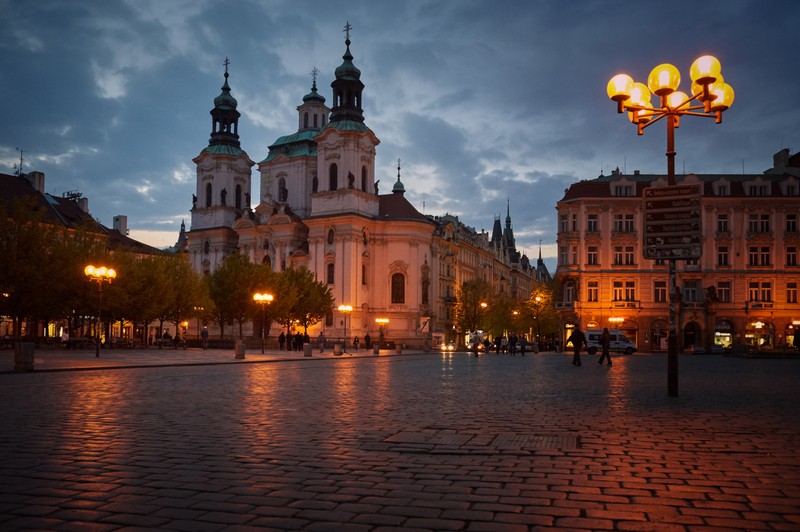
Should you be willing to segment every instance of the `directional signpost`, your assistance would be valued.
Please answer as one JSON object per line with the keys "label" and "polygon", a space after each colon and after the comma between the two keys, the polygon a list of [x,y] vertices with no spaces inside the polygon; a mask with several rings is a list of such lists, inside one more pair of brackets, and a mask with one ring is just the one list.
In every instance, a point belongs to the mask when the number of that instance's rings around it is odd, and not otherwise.
{"label": "directional signpost", "polygon": [[650,259],[692,260],[700,258],[702,249],[701,204],[701,184],[683,184],[677,185],[649,187],[644,189],[644,242],[643,249],[645,258]]}

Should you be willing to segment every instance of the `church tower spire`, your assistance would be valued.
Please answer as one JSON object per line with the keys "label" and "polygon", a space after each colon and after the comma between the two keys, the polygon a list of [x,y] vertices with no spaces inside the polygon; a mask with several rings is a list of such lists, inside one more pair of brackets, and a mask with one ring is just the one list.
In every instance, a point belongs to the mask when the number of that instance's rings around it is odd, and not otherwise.
{"label": "church tower spire", "polygon": [[230,62],[226,56],[224,64],[225,68],[224,76],[225,80],[221,90],[221,94],[214,99],[214,107],[211,111],[212,121],[212,131],[208,146],[229,146],[235,148],[240,148],[238,132],[238,121],[240,114],[236,109],[238,104],[237,100],[231,95],[231,90],[228,84],[228,66]]}
{"label": "church tower spire", "polygon": [[330,121],[335,122],[352,121],[360,123],[364,122],[362,103],[362,92],[365,86],[360,80],[360,70],[352,63],[353,57],[350,51],[350,31],[352,27],[348,21],[344,28],[346,35],[346,50],[343,56],[343,62],[335,71],[336,78],[331,85],[333,92],[333,106]]}

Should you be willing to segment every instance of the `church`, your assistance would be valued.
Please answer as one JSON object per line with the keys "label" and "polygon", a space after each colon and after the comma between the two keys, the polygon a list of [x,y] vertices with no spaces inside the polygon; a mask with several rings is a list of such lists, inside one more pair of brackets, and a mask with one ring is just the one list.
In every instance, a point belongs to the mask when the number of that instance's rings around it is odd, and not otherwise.
{"label": "church", "polygon": [[[483,277],[501,291],[508,290],[526,298],[533,271],[526,257],[515,250],[508,216],[506,234],[495,235],[491,243],[488,233],[471,231],[453,217],[424,216],[406,199],[398,160],[397,177],[389,193],[380,194],[375,172],[378,137],[363,121],[361,72],[352,61],[349,23],[342,64],[334,70],[331,108],[317,89],[317,72],[314,68],[312,87],[297,108],[298,131],[277,138],[262,161],[256,163],[239,146],[237,102],[230,91],[227,59],[221,92],[214,101],[210,142],[195,159],[197,183],[191,211],[191,230],[187,233],[189,258],[196,272],[212,273],[225,257],[237,250],[253,262],[269,264],[275,272],[303,266],[329,286],[336,302],[332,315],[308,334],[324,331],[328,338],[347,337],[382,334],[402,344],[419,346],[453,339],[448,307],[456,286],[471,278]],[[470,245],[453,263],[453,232],[457,229]],[[252,167],[257,166],[260,192],[255,203],[250,196]],[[346,317],[335,309],[341,304],[353,307]]]}

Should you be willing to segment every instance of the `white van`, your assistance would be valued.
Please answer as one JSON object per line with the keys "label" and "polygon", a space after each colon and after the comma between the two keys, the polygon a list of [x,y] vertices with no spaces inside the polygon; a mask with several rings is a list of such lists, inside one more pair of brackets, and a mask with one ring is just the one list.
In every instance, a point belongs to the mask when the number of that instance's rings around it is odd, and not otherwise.
{"label": "white van", "polygon": [[[636,345],[630,340],[626,336],[623,332],[615,329],[610,329],[610,351],[613,352],[623,353],[628,355],[637,351]],[[593,355],[601,350],[601,338],[603,331],[599,329],[592,329],[585,333],[587,340],[586,348],[588,353]]]}

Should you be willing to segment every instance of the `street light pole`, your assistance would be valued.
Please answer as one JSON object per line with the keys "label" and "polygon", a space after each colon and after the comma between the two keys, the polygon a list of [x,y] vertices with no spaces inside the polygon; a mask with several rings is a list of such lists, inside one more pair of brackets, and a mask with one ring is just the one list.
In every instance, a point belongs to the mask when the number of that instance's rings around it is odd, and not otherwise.
{"label": "street light pole", "polygon": [[[608,96],[617,103],[618,114],[627,109],[630,120],[637,126],[637,134],[642,135],[645,128],[662,119],[666,119],[667,129],[667,162],[668,186],[675,186],[675,150],[674,129],[680,126],[680,117],[686,115],[714,118],[717,124],[721,123],[722,113],[730,107],[734,98],[734,90],[722,79],[720,62],[714,56],[706,55],[695,60],[689,69],[692,82],[690,96],[678,90],[681,74],[672,64],[663,64],[654,68],[648,77],[648,84],[636,83],[628,74],[619,74],[611,78],[607,86]],[[668,396],[678,397],[677,285],[676,272],[676,257],[668,258],[669,290]],[[659,98],[658,106],[651,106],[651,92]],[[695,100],[703,105],[691,105]]]}
{"label": "street light pole", "polygon": [[100,357],[100,345],[101,337],[100,333],[102,306],[102,286],[104,281],[110,283],[116,276],[116,270],[102,266],[97,268],[92,265],[87,265],[84,270],[85,274],[90,281],[96,281],[98,284],[98,306],[99,304],[98,314],[96,322],[96,357]]}
{"label": "street light pole", "polygon": [[351,305],[339,305],[338,310],[344,314],[344,331],[343,352],[345,353],[347,352],[346,348],[347,346],[347,323],[348,315],[352,312],[353,308]]}
{"label": "street light pole", "polygon": [[266,334],[265,330],[266,326],[266,306],[272,302],[275,297],[271,294],[267,293],[255,293],[253,296],[253,300],[261,306],[261,325],[260,329],[261,343],[261,353],[265,354],[265,338]]}

